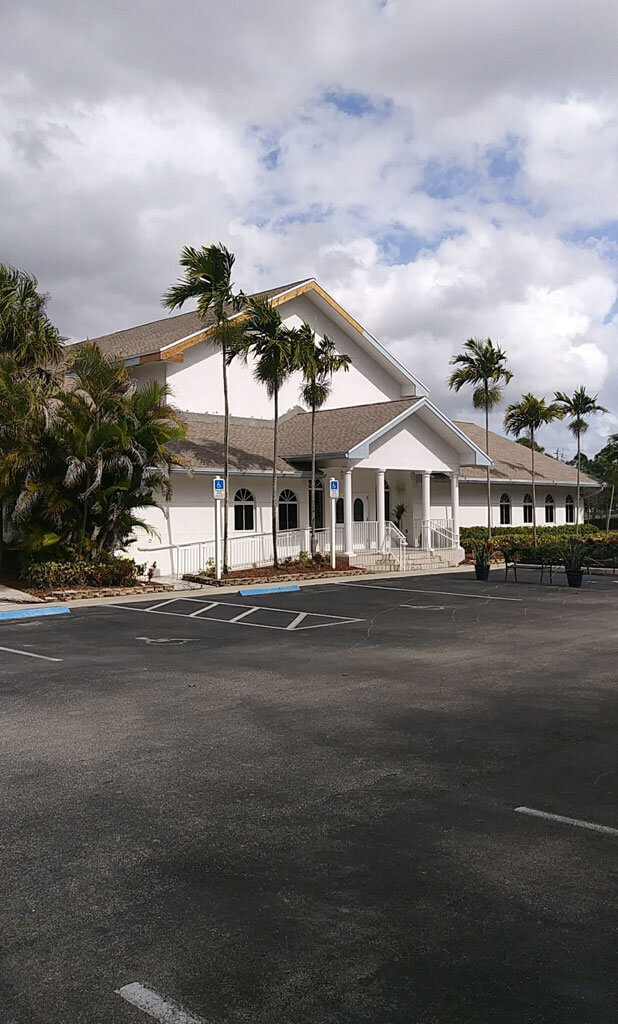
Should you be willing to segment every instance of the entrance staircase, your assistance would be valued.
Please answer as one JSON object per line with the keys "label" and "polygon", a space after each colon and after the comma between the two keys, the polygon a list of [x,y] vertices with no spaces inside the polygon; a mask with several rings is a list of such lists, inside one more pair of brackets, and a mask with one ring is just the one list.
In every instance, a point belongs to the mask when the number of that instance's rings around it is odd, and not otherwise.
{"label": "entrance staircase", "polygon": [[444,569],[458,565],[462,558],[461,549],[443,549],[431,551],[425,551],[420,549],[406,548],[400,565],[400,559],[390,552],[362,552],[355,554],[352,560],[354,565],[376,572],[389,572],[393,571],[412,572],[423,572],[431,570]]}

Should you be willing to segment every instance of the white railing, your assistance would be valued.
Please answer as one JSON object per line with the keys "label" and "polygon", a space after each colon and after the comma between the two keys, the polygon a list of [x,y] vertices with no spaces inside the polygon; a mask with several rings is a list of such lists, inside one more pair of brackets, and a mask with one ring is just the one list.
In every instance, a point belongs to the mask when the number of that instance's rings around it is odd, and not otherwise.
{"label": "white railing", "polygon": [[[172,575],[180,577],[186,574],[198,573],[214,563],[215,551],[214,539],[173,545],[140,547],[137,551],[155,555],[161,551],[169,551]],[[228,563],[231,570],[271,564],[273,560],[272,532],[232,536],[228,538]],[[301,551],[311,552],[311,530],[307,527],[296,530],[277,532],[278,557],[281,562],[288,557],[296,559]],[[372,521],[353,523],[353,549],[355,553],[380,550],[380,536],[379,523]],[[408,543],[402,532],[391,522],[385,522],[383,550],[395,556],[399,565],[403,567],[404,551]],[[330,553],[330,529],[316,530],[316,551],[326,555]],[[343,525],[337,524],[336,529],[335,551],[342,553],[345,549],[345,531]]]}
{"label": "white railing", "polygon": [[396,525],[389,521],[385,525],[385,551],[393,556],[397,561],[401,569],[404,569],[405,555],[405,549],[408,545],[406,537]]}

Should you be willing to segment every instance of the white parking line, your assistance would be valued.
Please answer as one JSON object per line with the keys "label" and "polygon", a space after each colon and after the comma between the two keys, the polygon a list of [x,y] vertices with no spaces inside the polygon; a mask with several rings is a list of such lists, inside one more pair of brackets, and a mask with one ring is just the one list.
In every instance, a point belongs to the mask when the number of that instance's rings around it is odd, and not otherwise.
{"label": "white parking line", "polygon": [[136,982],[124,986],[115,991],[118,995],[150,1016],[166,1024],[208,1024],[204,1019],[190,1014],[173,1002],[164,999],[154,991]]}
{"label": "white parking line", "polygon": [[304,620],[307,616],[307,613],[301,612],[290,622],[286,628],[288,630],[294,630],[300,622]]}
{"label": "white parking line", "polygon": [[12,653],[54,662],[62,662],[63,659],[48,656],[44,656],[33,652],[16,649],[12,649],[7,647],[0,647],[0,651]]}
{"label": "white parking line", "polygon": [[423,594],[428,594],[485,600],[516,602],[520,602],[524,599],[519,598],[501,597],[494,597],[486,595],[476,594],[469,594],[422,589],[373,585],[366,585],[354,583],[341,582],[334,585],[340,586],[379,590],[396,591]]}
{"label": "white parking line", "polygon": [[577,827],[612,835],[618,835],[618,828],[615,828],[584,820],[559,815],[523,806],[515,808],[515,812],[531,816],[538,817]]}
{"label": "white parking line", "polygon": [[254,606],[247,608],[242,612],[238,615],[234,617],[229,620],[231,622],[237,622],[241,620],[254,612],[258,610],[257,606]]}
{"label": "white parking line", "polygon": [[[211,602],[202,606],[195,611],[190,613],[188,617],[197,617],[202,614],[202,613],[211,609],[217,605],[217,602]],[[154,610],[152,609],[146,609],[149,610]]]}
{"label": "white parking line", "polygon": [[[258,628],[282,631],[292,631],[296,632],[317,629],[337,625],[350,624],[365,621],[357,617],[333,615],[321,612],[304,612],[300,613],[296,610],[267,606],[249,606],[228,602],[210,602],[191,613],[170,611],[159,606],[143,608],[136,605],[111,605],[107,607],[128,611],[185,618],[193,618],[197,620],[227,624],[236,624]],[[281,625],[253,622],[249,618],[250,614],[259,611],[274,612],[294,617],[287,625]],[[225,618],[212,615],[203,615],[202,613],[218,606],[244,609],[240,613],[232,618]],[[330,621],[299,625],[306,619],[312,618],[325,619]],[[177,598],[172,600],[196,602],[196,599],[186,598]],[[173,602],[167,601],[166,605]]]}

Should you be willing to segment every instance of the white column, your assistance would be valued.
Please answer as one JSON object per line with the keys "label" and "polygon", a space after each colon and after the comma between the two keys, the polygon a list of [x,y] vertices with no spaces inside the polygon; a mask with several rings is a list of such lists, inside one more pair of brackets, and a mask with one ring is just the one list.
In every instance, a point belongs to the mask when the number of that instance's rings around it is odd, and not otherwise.
{"label": "white column", "polygon": [[455,547],[459,546],[459,474],[454,471],[451,475],[451,498],[452,518],[453,540]]}
{"label": "white column", "polygon": [[353,514],[352,469],[344,469],[344,540],[345,554],[349,556],[353,555]]}
{"label": "white column", "polygon": [[422,530],[422,544],[423,550],[431,550],[431,530],[429,522],[431,515],[431,488],[430,486],[431,476],[430,472],[423,471],[422,476],[422,519],[423,523]]}
{"label": "white column", "polygon": [[376,474],[377,501],[376,506],[376,515],[378,526],[378,549],[383,552],[385,544],[385,470],[379,469]]}

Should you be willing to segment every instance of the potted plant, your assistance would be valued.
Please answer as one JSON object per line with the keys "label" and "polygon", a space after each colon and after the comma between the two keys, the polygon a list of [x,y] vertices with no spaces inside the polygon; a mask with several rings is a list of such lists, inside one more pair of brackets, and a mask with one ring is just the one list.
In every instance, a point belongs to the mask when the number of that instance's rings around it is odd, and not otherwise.
{"label": "potted plant", "polygon": [[570,538],[563,547],[561,553],[569,587],[581,588],[583,576],[583,567],[587,552],[586,544],[576,538]]}
{"label": "potted plant", "polygon": [[402,503],[398,503],[393,510],[393,514],[397,528],[401,531],[403,518],[407,513],[408,510],[406,504]]}
{"label": "potted plant", "polygon": [[473,543],[473,550],[475,565],[475,572],[477,580],[486,581],[489,577],[491,557],[493,552],[493,545],[487,541]]}

